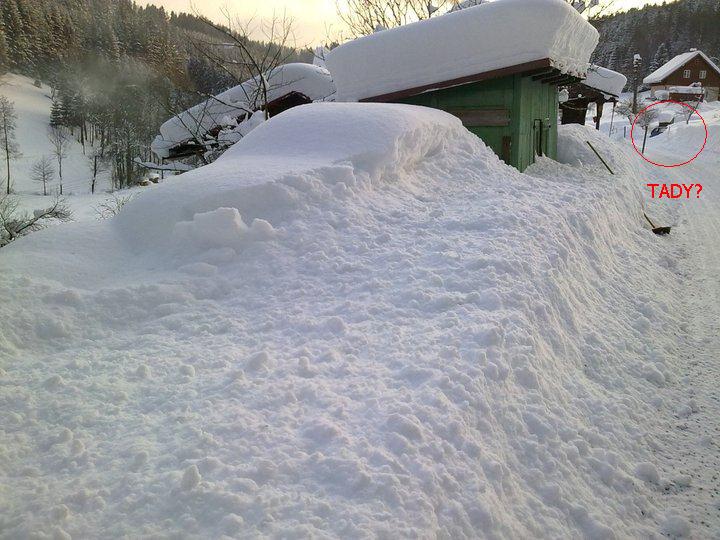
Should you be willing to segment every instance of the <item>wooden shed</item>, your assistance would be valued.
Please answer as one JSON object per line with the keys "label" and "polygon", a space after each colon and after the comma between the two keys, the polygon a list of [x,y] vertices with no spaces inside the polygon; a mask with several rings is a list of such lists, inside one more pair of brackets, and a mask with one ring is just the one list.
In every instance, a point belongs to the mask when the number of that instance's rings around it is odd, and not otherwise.
{"label": "wooden shed", "polygon": [[506,163],[522,171],[534,162],[536,156],[547,156],[554,159],[557,155],[558,86],[578,81],[577,77],[561,73],[548,58],[467,77],[433,84],[428,87],[419,87],[388,94],[366,98],[360,101],[405,103],[442,109],[458,117],[467,129],[478,136]]}
{"label": "wooden shed", "polygon": [[559,104],[557,87],[574,83],[585,77],[590,56],[598,42],[598,32],[568,4],[557,0],[536,0],[531,3],[505,2],[484,3],[398,28],[378,32],[344,44],[330,52],[326,60],[338,90],[338,100],[411,104],[441,109],[459,118],[467,129],[478,136],[504,161],[522,171],[535,161],[536,156],[557,157]]}

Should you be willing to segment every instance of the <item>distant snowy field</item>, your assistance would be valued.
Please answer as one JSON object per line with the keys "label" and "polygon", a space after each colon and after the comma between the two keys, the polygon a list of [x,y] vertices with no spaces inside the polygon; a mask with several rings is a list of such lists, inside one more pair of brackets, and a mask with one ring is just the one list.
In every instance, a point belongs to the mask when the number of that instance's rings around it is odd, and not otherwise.
{"label": "distant snowy field", "polygon": [[[624,142],[612,142],[587,126],[560,129],[560,164],[543,158],[524,175],[504,164],[453,117],[439,111],[400,105],[316,104],[289,110],[253,131],[216,162],[140,194],[115,219],[57,226],[21,239],[0,251],[0,411],[1,537],[271,537],[612,538],[705,535],[690,504],[669,506],[665,493],[684,493],[694,481],[677,463],[667,433],[680,409],[685,419],[707,403],[688,398],[684,355],[693,327],[685,316],[699,309],[677,283],[685,269],[677,245],[650,233],[640,211],[645,203],[658,221],[676,223],[678,209],[644,201],[640,189],[652,173]],[[618,174],[608,175],[586,145],[590,139]]]}

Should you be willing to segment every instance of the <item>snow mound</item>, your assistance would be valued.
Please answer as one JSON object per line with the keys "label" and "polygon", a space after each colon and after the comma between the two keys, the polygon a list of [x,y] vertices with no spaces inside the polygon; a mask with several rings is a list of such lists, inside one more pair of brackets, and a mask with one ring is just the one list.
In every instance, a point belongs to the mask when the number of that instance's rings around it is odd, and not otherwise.
{"label": "snow mound", "polygon": [[174,228],[175,236],[184,243],[188,242],[206,251],[210,247],[235,247],[244,240],[249,239],[259,240],[272,238],[274,231],[273,227],[266,221],[256,218],[248,228],[237,209],[233,208],[220,208],[213,211],[195,214],[192,220],[177,223]]}
{"label": "snow mound", "polygon": [[583,125],[571,124],[558,126],[558,162],[576,166],[591,165],[606,170],[600,160],[588,144],[589,141],[616,174],[634,177],[642,175],[644,166],[634,158],[632,146],[614,143],[609,144],[606,136],[595,130]]}
{"label": "snow mound", "polygon": [[[319,197],[341,198],[370,186],[379,179],[398,178],[418,163],[453,146],[479,152],[490,152],[480,140],[468,132],[457,118],[439,110],[400,104],[321,103],[305,105],[288,110],[260,126],[233,146],[214,163],[178,177],[171,183],[162,184],[130,202],[116,222],[132,242],[157,249],[170,244],[169,238],[178,222],[194,220],[199,215],[225,207],[236,208],[243,217],[264,219],[274,224],[287,222],[308,197],[307,192],[322,192]],[[297,172],[316,171],[312,182]],[[196,189],[200,181],[203,190]]]}
{"label": "snow mound", "polygon": [[[213,98],[209,99],[166,121],[160,128],[160,134],[152,144],[153,152],[162,157],[167,157],[169,149],[178,144],[196,138],[200,138],[213,127],[227,125],[236,125],[235,118],[245,113],[255,112],[263,101],[261,96],[262,86],[259,78],[252,78],[239,85],[229,89]],[[265,74],[267,89],[267,101],[270,102],[292,92],[299,92],[314,101],[328,100],[335,92],[333,81],[327,69],[310,64],[298,63],[291,63],[276,68]]]}
{"label": "snow mound", "polygon": [[326,60],[338,90],[338,100],[356,101],[398,91],[439,83],[538,60],[549,59],[555,67],[566,73],[585,76],[589,59],[598,42],[598,32],[563,0],[504,0],[470,7],[441,16],[363,37],[339,46],[330,52]]}

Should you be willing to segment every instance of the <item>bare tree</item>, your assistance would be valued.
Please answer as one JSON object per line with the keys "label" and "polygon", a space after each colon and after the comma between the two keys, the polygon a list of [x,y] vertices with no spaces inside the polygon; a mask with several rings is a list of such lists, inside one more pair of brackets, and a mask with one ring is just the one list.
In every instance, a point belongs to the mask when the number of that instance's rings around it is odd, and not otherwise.
{"label": "bare tree", "polygon": [[[433,1],[423,0],[336,0],[336,9],[339,17],[354,37],[368,35],[380,30],[397,27],[445,13],[449,10],[454,11],[472,7],[489,2],[486,0],[437,0]],[[595,18],[605,15],[612,10],[615,0],[564,0],[585,16]]]}
{"label": "bare tree", "polygon": [[429,18],[434,15],[446,12],[447,8],[458,4],[457,0],[436,0],[435,4],[426,0],[336,0],[336,7],[339,17],[353,36],[357,37],[374,33],[378,30],[398,27],[413,22]]}
{"label": "bare tree", "polygon": [[681,111],[684,118],[687,124],[688,124],[699,107],[705,96],[704,94],[699,94],[696,98],[695,102],[690,103],[688,107],[683,106]]}
{"label": "bare tree", "polygon": [[18,201],[12,196],[4,195],[0,200],[0,247],[4,246],[21,236],[40,229],[44,228],[49,220],[67,221],[72,219],[72,213],[63,199],[59,197],[55,198],[51,206],[36,210],[31,214],[26,213],[18,210]]}
{"label": "bare tree", "polygon": [[640,126],[644,131],[644,135],[642,149],[641,153],[644,154],[645,152],[649,129],[655,121],[657,121],[659,114],[658,110],[654,108],[650,109],[645,109],[638,115],[636,125]]}
{"label": "bare tree", "polygon": [[63,182],[62,161],[66,158],[70,142],[70,138],[62,126],[51,126],[48,130],[48,138],[52,146],[53,153],[58,163],[59,185],[59,194],[63,195]]}
{"label": "bare tree", "polygon": [[113,196],[107,199],[96,207],[95,210],[100,219],[107,219],[119,214],[122,209],[133,197],[133,195],[122,197],[115,195],[111,195]]}
{"label": "bare tree", "polygon": [[[223,10],[227,26],[222,26],[205,19],[206,24],[223,35],[225,39],[221,42],[193,42],[194,47],[207,59],[239,83],[246,80],[251,80],[255,83],[243,88],[247,105],[245,112],[251,112],[264,107],[268,101],[269,84],[268,79],[271,72],[284,63],[293,51],[293,20],[285,16],[275,16],[256,27],[252,21],[244,22]],[[263,42],[253,41],[250,36],[259,31],[263,36]]]}
{"label": "bare tree", "polygon": [[617,113],[624,117],[628,119],[631,124],[634,120],[635,114],[633,111],[633,106],[631,102],[627,100],[623,100],[618,102],[615,109]]}
{"label": "bare tree", "polygon": [[51,158],[44,156],[33,165],[31,171],[32,179],[37,182],[42,184],[43,195],[47,197],[47,189],[48,185],[53,179],[55,172],[53,167]]}
{"label": "bare tree", "polygon": [[16,140],[15,135],[17,116],[15,111],[13,102],[4,96],[0,96],[0,146],[4,155],[6,166],[6,194],[9,195],[11,191],[11,174],[10,161],[21,156]]}
{"label": "bare tree", "polygon": [[94,194],[96,188],[98,175],[108,170],[108,164],[102,155],[103,151],[101,149],[95,150],[86,156],[91,175],[91,193]]}
{"label": "bare tree", "polygon": [[[199,105],[186,110],[177,104],[167,105],[167,109],[189,134],[187,141],[172,141],[177,143],[190,142],[197,148],[197,157],[204,164],[208,163],[207,150],[218,142],[208,137],[208,126],[221,117],[235,116],[249,118],[254,111],[263,110],[268,117],[267,105],[276,84],[272,75],[294,53],[292,19],[284,16],[275,16],[256,25],[253,21],[242,21],[224,8],[225,25],[218,24],[205,18],[202,19],[220,38],[215,40],[197,39],[191,43],[199,55],[235,82],[243,97],[231,103],[211,94],[196,92],[205,99]],[[263,41],[252,40],[259,33],[263,35]],[[223,109],[223,114],[217,114],[218,105]],[[289,81],[282,81],[286,86]]]}

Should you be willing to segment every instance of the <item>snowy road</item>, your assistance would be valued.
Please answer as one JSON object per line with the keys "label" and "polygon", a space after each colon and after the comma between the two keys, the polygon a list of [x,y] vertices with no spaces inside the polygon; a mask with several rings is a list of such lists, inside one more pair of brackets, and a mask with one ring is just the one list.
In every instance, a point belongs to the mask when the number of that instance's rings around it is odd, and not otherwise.
{"label": "snowy road", "polygon": [[[669,244],[671,257],[677,262],[678,286],[683,291],[685,320],[681,328],[665,330],[678,334],[682,352],[683,376],[670,391],[675,415],[660,422],[658,457],[663,473],[670,481],[661,484],[669,513],[677,512],[681,519],[666,519],[664,531],[671,536],[686,533],[698,538],[720,538],[720,365],[717,361],[720,357],[720,170],[716,152],[708,151],[689,166],[657,172],[658,181],[670,183],[701,183],[704,187],[700,198],[670,202],[666,205],[674,216],[674,229]],[[683,155],[665,151],[666,163],[677,162]]]}

